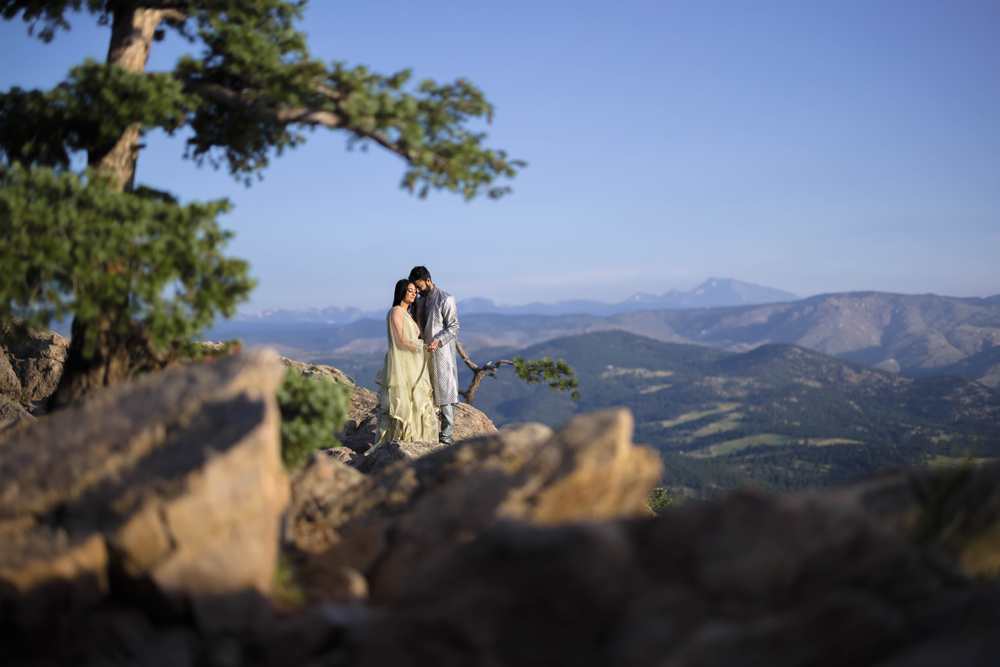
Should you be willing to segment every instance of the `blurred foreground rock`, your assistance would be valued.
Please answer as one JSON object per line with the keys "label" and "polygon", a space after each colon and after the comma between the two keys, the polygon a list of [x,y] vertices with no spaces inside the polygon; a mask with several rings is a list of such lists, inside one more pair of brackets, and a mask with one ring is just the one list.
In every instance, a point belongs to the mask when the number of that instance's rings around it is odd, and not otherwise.
{"label": "blurred foreground rock", "polygon": [[828,501],[852,508],[879,523],[887,530],[917,544],[929,547],[950,556],[969,576],[992,579],[1000,578],[1000,461],[979,465],[966,464],[885,472],[828,492],[825,496]]}
{"label": "blurred foreground rock", "polygon": [[[631,444],[632,418],[626,410],[613,410],[575,418],[555,432],[541,425],[529,425],[443,447],[430,446],[431,452],[411,461],[404,459],[346,487],[332,484],[328,493],[318,492],[291,517],[295,544],[309,555],[303,558],[308,587],[322,588],[320,581],[333,563],[363,574],[374,596],[393,596],[410,577],[440,561],[457,546],[471,541],[502,519],[518,519],[538,525],[647,515],[645,499],[663,472],[657,453]],[[383,447],[390,456],[395,448],[388,444]]]}
{"label": "blurred foreground rock", "polygon": [[279,418],[274,395],[284,373],[271,353],[236,356],[218,363],[171,369],[98,393],[62,411],[0,435],[0,626],[33,629],[107,599],[110,593],[139,600],[141,606],[160,614],[192,614],[198,626],[206,630],[246,627],[266,608],[260,603],[270,595],[276,563],[280,518],[287,502],[288,484],[280,463]]}
{"label": "blurred foreground rock", "polygon": [[934,556],[892,536],[857,512],[808,495],[781,499],[739,493],[719,502],[692,505],[654,519],[573,525],[544,529],[519,522],[501,522],[469,544],[463,545],[397,589],[392,606],[370,624],[353,632],[353,665],[547,665],[551,664],[637,666],[831,665],[995,665],[1000,652],[1000,592],[995,585],[976,585]]}

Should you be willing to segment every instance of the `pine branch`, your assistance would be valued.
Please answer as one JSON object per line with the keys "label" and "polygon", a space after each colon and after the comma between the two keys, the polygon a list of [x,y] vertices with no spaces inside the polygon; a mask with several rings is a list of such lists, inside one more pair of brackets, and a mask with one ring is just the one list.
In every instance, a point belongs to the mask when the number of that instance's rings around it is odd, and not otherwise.
{"label": "pine branch", "polygon": [[296,124],[311,126],[324,126],[331,129],[343,128],[343,117],[329,111],[295,107],[286,108],[262,106],[252,100],[252,91],[246,90],[239,92],[221,85],[192,79],[188,79],[184,82],[186,90],[212,102],[225,106],[240,113],[255,122],[281,125]]}

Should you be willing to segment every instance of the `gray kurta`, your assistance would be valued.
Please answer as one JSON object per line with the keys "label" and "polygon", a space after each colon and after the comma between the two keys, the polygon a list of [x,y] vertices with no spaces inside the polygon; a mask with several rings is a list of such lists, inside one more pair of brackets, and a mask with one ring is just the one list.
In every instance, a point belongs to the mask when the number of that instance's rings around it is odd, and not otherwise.
{"label": "gray kurta", "polygon": [[453,404],[459,402],[458,387],[456,349],[455,341],[459,330],[456,301],[451,295],[435,287],[420,303],[421,319],[426,318],[423,331],[425,344],[429,344],[435,339],[441,342],[439,348],[430,354],[430,374],[434,395],[434,403],[439,406]]}

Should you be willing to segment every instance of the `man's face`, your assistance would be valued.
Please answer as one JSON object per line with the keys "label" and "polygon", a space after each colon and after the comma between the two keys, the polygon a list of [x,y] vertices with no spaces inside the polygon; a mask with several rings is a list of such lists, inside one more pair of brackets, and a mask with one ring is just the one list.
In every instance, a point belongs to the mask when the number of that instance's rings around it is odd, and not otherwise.
{"label": "man's face", "polygon": [[428,286],[426,280],[418,279],[413,281],[414,284],[420,292],[422,294],[426,294],[427,290],[428,290]]}

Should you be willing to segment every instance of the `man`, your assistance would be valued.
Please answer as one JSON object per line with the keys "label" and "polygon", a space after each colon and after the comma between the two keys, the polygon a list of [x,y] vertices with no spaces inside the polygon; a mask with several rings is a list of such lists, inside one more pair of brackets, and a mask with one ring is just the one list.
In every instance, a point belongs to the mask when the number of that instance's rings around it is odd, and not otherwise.
{"label": "man", "polygon": [[408,279],[417,287],[422,297],[419,301],[417,309],[418,318],[423,335],[423,339],[430,353],[430,375],[435,404],[440,407],[440,420],[439,443],[451,445],[454,431],[454,404],[458,402],[458,384],[455,340],[459,331],[456,302],[453,296],[435,287],[427,267],[417,266],[412,269]]}

